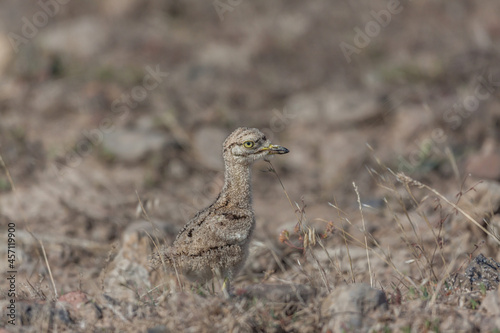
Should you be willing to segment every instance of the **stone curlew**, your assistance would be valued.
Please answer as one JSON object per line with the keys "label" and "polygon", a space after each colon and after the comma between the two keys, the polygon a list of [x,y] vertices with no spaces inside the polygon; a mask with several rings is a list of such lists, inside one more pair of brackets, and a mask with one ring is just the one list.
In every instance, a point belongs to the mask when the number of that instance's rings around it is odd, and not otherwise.
{"label": "stone curlew", "polygon": [[223,290],[227,295],[230,280],[235,277],[244,264],[247,257],[250,239],[255,226],[255,219],[252,204],[251,175],[251,165],[256,161],[272,154],[287,154],[289,150],[281,146],[272,144],[259,129],[242,127],[237,129],[228,136],[223,145],[223,155],[225,167],[225,178],[222,190],[214,202],[206,208],[200,211],[182,228],[172,246],[162,248],[154,254],[150,262],[152,267],[156,268],[164,263],[167,266],[174,267],[192,281],[205,283],[214,277],[220,277],[224,279]]}

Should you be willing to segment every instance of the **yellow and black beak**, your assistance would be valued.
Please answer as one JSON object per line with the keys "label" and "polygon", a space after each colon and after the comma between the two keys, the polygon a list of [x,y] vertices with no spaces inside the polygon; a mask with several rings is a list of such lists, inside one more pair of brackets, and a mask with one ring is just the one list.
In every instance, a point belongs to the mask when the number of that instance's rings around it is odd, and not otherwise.
{"label": "yellow and black beak", "polygon": [[263,150],[267,150],[270,152],[267,154],[285,154],[289,152],[290,151],[286,148],[278,145],[272,145],[272,144],[267,147],[264,147]]}

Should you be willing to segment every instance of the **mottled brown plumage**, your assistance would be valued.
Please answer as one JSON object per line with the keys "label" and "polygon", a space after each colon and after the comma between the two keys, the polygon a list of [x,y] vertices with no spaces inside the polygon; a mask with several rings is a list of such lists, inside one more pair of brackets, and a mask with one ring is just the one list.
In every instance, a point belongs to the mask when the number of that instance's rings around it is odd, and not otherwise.
{"label": "mottled brown plumage", "polygon": [[213,204],[197,213],[180,231],[173,245],[156,253],[151,260],[151,265],[156,268],[164,263],[168,266],[175,267],[191,280],[204,283],[216,275],[221,277],[228,281],[232,279],[242,267],[247,257],[249,242],[256,223],[252,206],[251,175],[251,165],[257,160],[271,154],[284,154],[289,152],[286,148],[271,144],[262,132],[253,128],[238,128],[228,136],[223,145],[223,156],[225,164],[225,182],[221,192]]}

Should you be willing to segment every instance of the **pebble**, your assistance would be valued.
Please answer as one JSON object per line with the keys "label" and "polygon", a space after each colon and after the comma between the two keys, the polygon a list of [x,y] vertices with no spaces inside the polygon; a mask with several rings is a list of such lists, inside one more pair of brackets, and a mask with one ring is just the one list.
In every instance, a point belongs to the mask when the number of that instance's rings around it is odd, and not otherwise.
{"label": "pebble", "polygon": [[333,292],[326,296],[321,305],[321,313],[326,323],[323,328],[323,332],[334,331],[332,332],[353,331],[366,331],[362,328],[370,327],[373,324],[367,314],[378,309],[387,310],[388,305],[385,293],[380,290],[372,288],[365,284],[353,284],[345,286],[338,286]]}
{"label": "pebble", "polygon": [[213,170],[221,171],[224,167],[223,160],[221,156],[223,143],[228,134],[222,129],[214,127],[203,127],[194,134],[194,141],[193,146],[198,159],[204,166]]}
{"label": "pebble", "polygon": [[490,139],[485,141],[481,148],[480,152],[477,153],[470,156],[466,163],[466,171],[476,177],[484,179],[500,180],[500,152],[494,139]]}

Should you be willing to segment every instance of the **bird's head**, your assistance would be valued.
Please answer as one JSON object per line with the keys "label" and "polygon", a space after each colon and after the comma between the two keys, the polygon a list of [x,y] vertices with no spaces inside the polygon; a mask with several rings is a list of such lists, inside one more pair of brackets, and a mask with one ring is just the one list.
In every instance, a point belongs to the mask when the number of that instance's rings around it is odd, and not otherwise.
{"label": "bird's head", "polygon": [[224,159],[231,159],[240,164],[248,165],[268,155],[277,154],[285,154],[289,152],[287,148],[277,145],[273,145],[260,130],[253,128],[240,127],[228,136],[224,143],[223,148]]}

